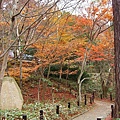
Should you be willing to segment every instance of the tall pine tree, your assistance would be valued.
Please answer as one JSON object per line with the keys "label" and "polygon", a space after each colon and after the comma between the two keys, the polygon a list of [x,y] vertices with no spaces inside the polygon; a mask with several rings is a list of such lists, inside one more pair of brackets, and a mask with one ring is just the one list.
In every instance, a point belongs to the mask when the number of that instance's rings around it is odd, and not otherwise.
{"label": "tall pine tree", "polygon": [[114,40],[115,56],[115,81],[116,85],[115,88],[116,92],[115,101],[115,110],[114,114],[115,112],[114,116],[115,115],[114,117],[116,118],[120,118],[120,0],[112,0],[113,10],[113,15],[114,19],[113,17],[114,27]]}

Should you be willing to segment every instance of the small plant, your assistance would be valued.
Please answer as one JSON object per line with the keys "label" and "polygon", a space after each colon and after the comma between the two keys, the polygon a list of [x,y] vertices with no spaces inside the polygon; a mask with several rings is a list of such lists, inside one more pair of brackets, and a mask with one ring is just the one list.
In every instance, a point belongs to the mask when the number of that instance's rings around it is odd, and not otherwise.
{"label": "small plant", "polygon": [[52,83],[53,84],[49,79],[42,78],[42,81],[46,83],[48,83],[46,84],[50,87],[52,87]]}

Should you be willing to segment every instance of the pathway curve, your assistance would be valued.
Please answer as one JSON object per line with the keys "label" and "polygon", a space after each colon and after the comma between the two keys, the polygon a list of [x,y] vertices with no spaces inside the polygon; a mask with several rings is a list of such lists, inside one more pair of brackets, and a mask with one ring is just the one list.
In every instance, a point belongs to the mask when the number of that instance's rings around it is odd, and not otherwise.
{"label": "pathway curve", "polygon": [[112,103],[108,102],[99,101],[95,101],[95,105],[96,103],[95,107],[90,110],[82,115],[79,116],[73,119],[74,120],[97,120],[98,117],[101,117],[106,118],[111,112],[111,107]]}

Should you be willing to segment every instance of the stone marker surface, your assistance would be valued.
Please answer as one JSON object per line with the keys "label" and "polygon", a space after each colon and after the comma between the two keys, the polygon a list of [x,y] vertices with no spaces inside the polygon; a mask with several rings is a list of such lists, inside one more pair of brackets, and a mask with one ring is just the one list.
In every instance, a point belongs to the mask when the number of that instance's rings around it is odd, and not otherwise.
{"label": "stone marker surface", "polygon": [[15,109],[17,108],[21,110],[22,108],[23,103],[23,99],[20,88],[19,87],[14,79],[15,78],[9,77],[4,77],[2,84],[1,93],[0,99],[1,103],[1,109],[3,110],[7,109],[8,110]]}

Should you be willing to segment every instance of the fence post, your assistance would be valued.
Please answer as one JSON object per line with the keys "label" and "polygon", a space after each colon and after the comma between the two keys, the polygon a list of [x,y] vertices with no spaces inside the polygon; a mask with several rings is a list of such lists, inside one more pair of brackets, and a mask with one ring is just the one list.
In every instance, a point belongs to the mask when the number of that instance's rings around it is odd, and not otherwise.
{"label": "fence post", "polygon": [[22,119],[25,120],[27,120],[27,115],[22,115]]}
{"label": "fence post", "polygon": [[90,104],[92,104],[92,97],[90,97]]}
{"label": "fence post", "polygon": [[100,96],[101,100],[103,97],[101,93]]}
{"label": "fence post", "polygon": [[110,92],[110,101],[112,101],[112,94]]}
{"label": "fence post", "polygon": [[56,114],[59,114],[59,105],[57,105],[56,108]]}
{"label": "fence post", "polygon": [[77,94],[75,92],[75,98],[77,98]]}
{"label": "fence post", "polygon": [[79,106],[80,106],[79,101],[78,99],[77,104]]}
{"label": "fence post", "polygon": [[93,91],[93,98],[95,98],[95,91]]}
{"label": "fence post", "polygon": [[115,106],[111,105],[111,118],[113,118],[114,114],[114,107]]}
{"label": "fence post", "polygon": [[70,102],[68,102],[68,107],[70,110]]}
{"label": "fence post", "polygon": [[86,106],[87,104],[87,102],[86,95],[84,95],[85,103]]}
{"label": "fence post", "polygon": [[92,96],[92,100],[94,103],[95,95],[95,91],[93,91]]}
{"label": "fence post", "polygon": [[58,91],[60,88],[60,84],[58,82]]}
{"label": "fence post", "polygon": [[2,120],[5,120],[5,117],[2,117]]}
{"label": "fence post", "polygon": [[70,95],[72,90],[70,87]]}
{"label": "fence post", "polygon": [[43,120],[43,110],[40,110],[40,120]]}
{"label": "fence post", "polygon": [[102,116],[100,117],[98,117],[97,120],[101,120],[106,119]]}
{"label": "fence post", "polygon": [[97,118],[97,120],[103,120],[101,118]]}

